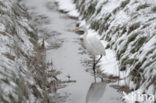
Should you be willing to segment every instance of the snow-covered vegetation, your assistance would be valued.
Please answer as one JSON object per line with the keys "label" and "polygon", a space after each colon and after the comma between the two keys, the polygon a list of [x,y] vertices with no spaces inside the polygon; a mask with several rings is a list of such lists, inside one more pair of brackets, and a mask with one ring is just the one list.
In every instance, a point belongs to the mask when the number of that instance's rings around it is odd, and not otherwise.
{"label": "snow-covered vegetation", "polygon": [[[156,4],[155,0],[72,0],[65,0],[70,2],[69,5],[73,5],[74,2],[76,6],[76,11],[78,11],[77,15],[80,15],[80,20],[82,20],[86,21],[86,24],[90,26],[90,28],[96,30],[103,40],[108,42],[106,49],[111,49],[115,51],[116,57],[120,71],[120,73],[124,73],[126,75],[125,79],[129,81],[126,83],[122,83],[122,85],[128,85],[131,92],[132,91],[138,91],[142,93],[147,93],[154,94],[156,98]],[[61,2],[59,2],[60,8],[60,9],[64,9],[69,10],[68,12],[74,11],[74,5],[71,11],[68,7],[66,8],[61,8]],[[109,69],[113,70],[112,68]],[[106,68],[101,68],[104,69]]]}
{"label": "snow-covered vegetation", "polygon": [[[36,19],[31,17],[28,12],[24,5],[20,4],[21,3],[17,0],[0,0],[0,103],[47,103],[58,102],[58,97],[60,100],[60,94],[56,93],[57,89],[64,87],[60,83],[56,76],[61,73],[53,69],[52,64],[53,63],[46,63],[45,60],[45,54],[46,52],[44,46],[44,40],[40,46],[38,42],[40,38],[38,34],[42,34],[45,32],[39,32],[37,26],[41,24],[38,24],[43,21],[39,18],[41,17],[36,16],[37,18]],[[36,21],[33,20],[38,20],[38,22]]]}

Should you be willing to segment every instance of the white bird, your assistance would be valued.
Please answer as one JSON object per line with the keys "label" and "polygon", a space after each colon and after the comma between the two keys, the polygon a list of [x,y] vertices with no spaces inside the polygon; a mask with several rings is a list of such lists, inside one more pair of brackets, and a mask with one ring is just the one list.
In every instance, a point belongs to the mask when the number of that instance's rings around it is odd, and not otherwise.
{"label": "white bird", "polygon": [[[100,39],[97,38],[96,35],[88,34],[88,28],[87,30],[86,26],[83,25],[79,27],[76,27],[74,31],[76,32],[80,30],[80,31],[84,31],[83,42],[84,40],[84,45],[88,51],[93,57],[93,64],[94,62],[93,67],[94,77],[95,75],[96,64],[100,61],[100,60],[102,57],[102,56],[106,55],[105,49],[103,45],[100,40]],[[100,55],[100,57],[96,62],[96,56],[97,56]]]}

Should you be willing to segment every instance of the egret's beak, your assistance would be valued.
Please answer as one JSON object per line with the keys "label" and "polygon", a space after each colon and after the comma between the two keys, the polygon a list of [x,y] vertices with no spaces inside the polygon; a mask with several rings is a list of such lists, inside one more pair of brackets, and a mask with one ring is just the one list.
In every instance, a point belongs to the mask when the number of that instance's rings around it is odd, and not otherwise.
{"label": "egret's beak", "polygon": [[80,27],[76,27],[73,31],[74,32],[76,32],[80,30]]}

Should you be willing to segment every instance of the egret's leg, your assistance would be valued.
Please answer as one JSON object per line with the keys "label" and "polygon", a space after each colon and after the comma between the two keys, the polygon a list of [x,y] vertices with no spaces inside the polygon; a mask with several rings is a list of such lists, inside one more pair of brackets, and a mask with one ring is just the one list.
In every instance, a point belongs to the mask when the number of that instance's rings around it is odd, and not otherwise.
{"label": "egret's leg", "polygon": [[95,76],[95,68],[96,64],[95,57],[93,57],[93,70]]}
{"label": "egret's leg", "polygon": [[96,64],[95,57],[93,57],[93,69],[95,82],[96,82],[96,71],[95,73]]}
{"label": "egret's leg", "polygon": [[95,65],[101,60],[102,56],[101,54],[100,57],[96,62]]}

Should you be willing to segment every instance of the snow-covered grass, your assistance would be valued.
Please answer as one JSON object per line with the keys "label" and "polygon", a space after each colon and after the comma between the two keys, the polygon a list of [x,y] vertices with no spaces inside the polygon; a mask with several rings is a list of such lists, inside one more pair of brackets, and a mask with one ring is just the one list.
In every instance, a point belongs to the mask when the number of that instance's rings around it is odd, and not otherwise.
{"label": "snow-covered grass", "polygon": [[[0,1],[0,10],[3,15],[1,15],[0,22],[0,92],[1,90],[0,97],[0,102],[8,102],[8,103],[27,100],[28,99],[25,99],[30,97],[26,95],[31,93],[31,99],[35,100],[34,99],[34,97],[31,91],[32,90],[26,90],[28,89],[28,85],[35,85],[35,82],[31,74],[28,70],[27,65],[27,60],[29,56],[33,56],[34,49],[35,45],[29,40],[35,40],[37,39],[37,35],[33,33],[34,30],[30,27],[26,13],[26,12],[25,8],[17,4],[17,1],[1,0]],[[27,32],[33,32],[30,34]],[[25,93],[22,92],[26,91],[25,92]]]}
{"label": "snow-covered grass", "polygon": [[[16,0],[0,0],[0,55],[0,103],[37,103],[42,103],[46,101],[55,101],[51,99],[54,99],[54,97],[57,102],[58,98],[60,98],[60,94],[54,94],[57,88],[53,85],[58,85],[60,89],[61,88],[59,84],[59,83],[54,84],[57,80],[53,77],[57,75],[59,74],[59,73],[53,69],[51,63],[46,63],[44,58],[45,56],[45,50],[44,46],[39,46],[40,41],[39,34],[38,27],[42,25],[34,21],[34,17],[30,16],[27,10],[27,8],[18,1]],[[46,47],[46,45],[48,44],[44,43]]]}

